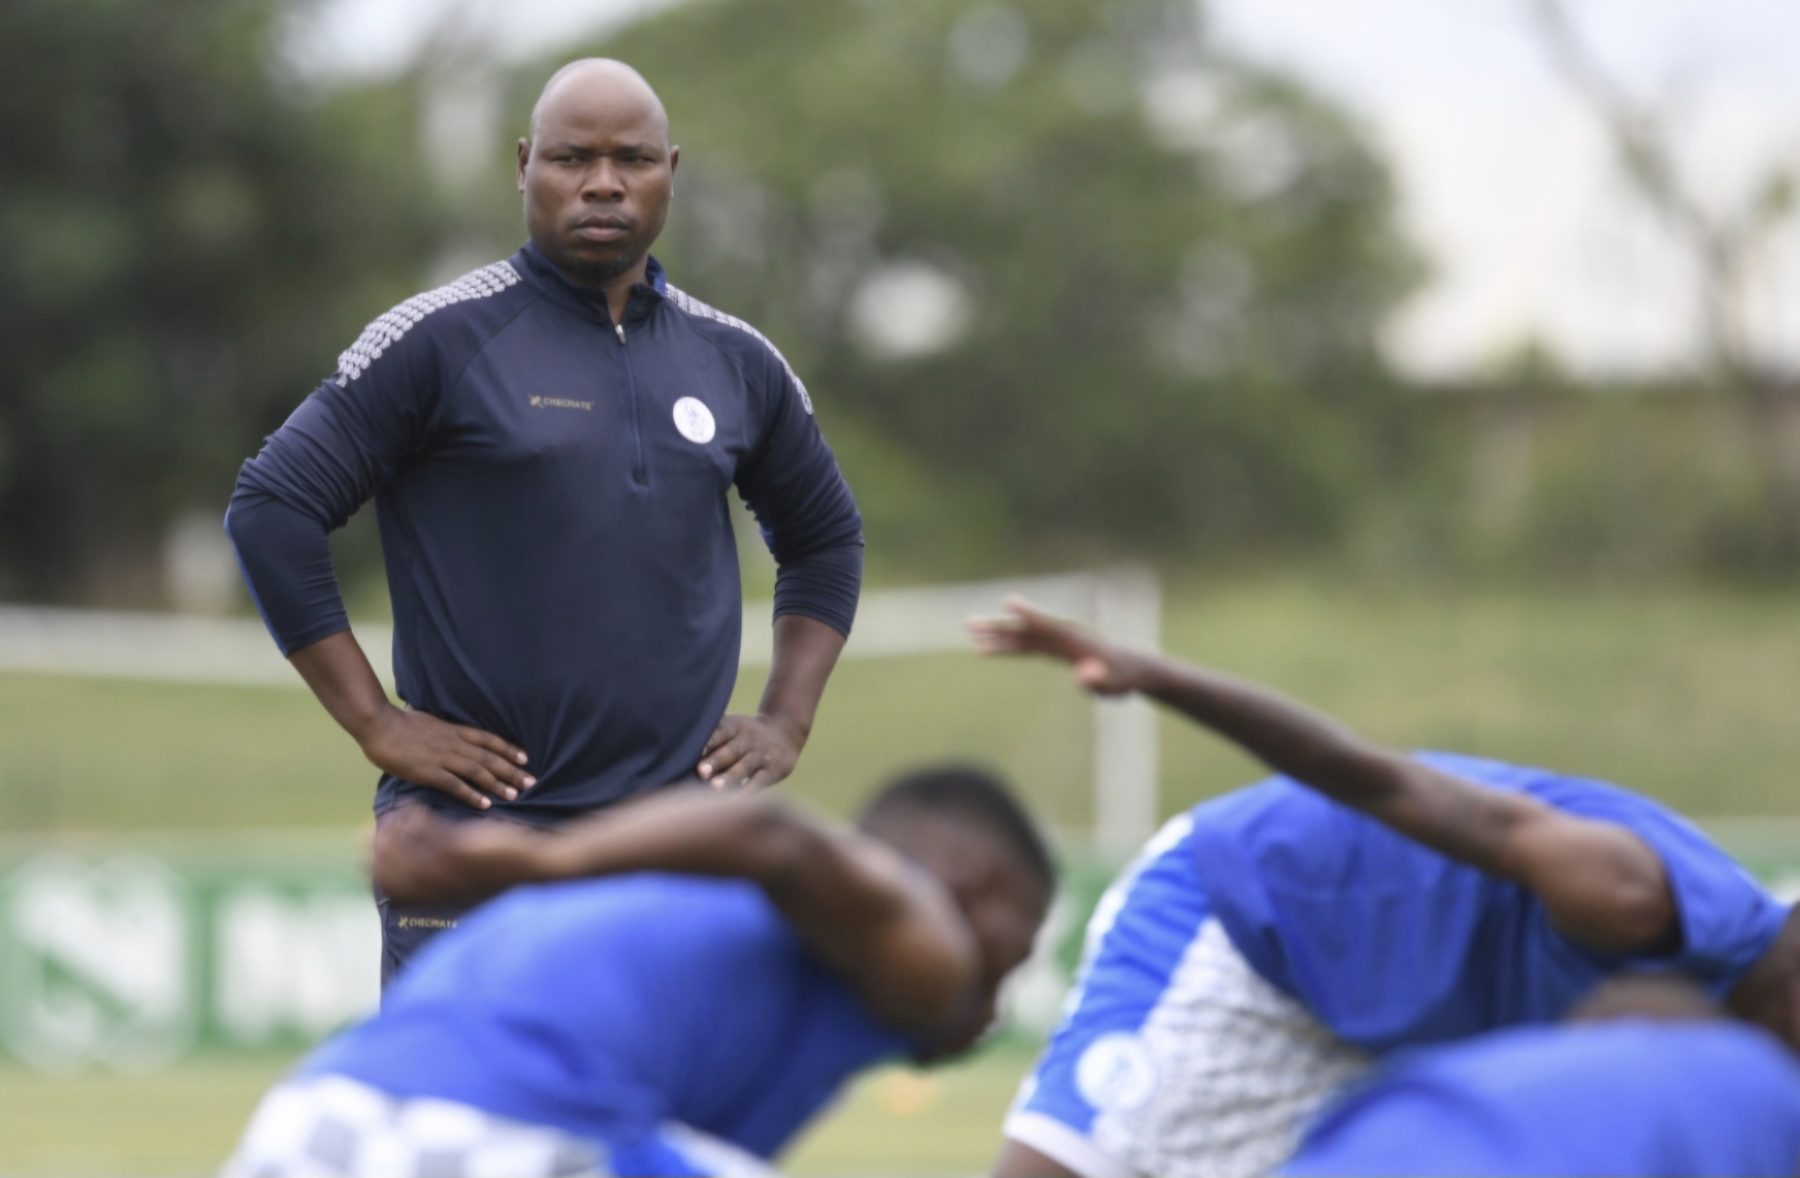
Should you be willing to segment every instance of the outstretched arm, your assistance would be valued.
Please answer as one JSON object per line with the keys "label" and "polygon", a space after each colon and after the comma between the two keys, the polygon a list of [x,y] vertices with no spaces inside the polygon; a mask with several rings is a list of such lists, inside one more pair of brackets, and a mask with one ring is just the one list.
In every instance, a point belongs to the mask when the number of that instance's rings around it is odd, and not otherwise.
{"label": "outstretched arm", "polygon": [[1008,602],[1009,618],[972,620],[970,627],[978,648],[985,654],[1034,654],[1068,662],[1083,688],[1104,696],[1137,692],[1170,707],[1235,744],[1280,773],[1363,812],[1409,838],[1491,874],[1516,881],[1539,895],[1557,931],[1581,943],[1606,952],[1644,952],[1666,946],[1680,930],[1664,864],[1649,846],[1622,826],[1575,817],[1526,795],[1482,787],[1361,738],[1340,723],[1272,690],[1153,653],[1124,648],[1016,600]]}
{"label": "outstretched arm", "polygon": [[743,794],[721,798],[705,790],[676,788],[607,810],[550,833],[507,822],[447,822],[420,805],[395,814],[377,828],[373,857],[376,886],[399,902],[473,902],[517,885],[650,870],[745,879],[760,885],[801,940],[849,982],[872,1012],[908,1031],[934,1028],[962,1006],[978,982],[977,954],[969,928],[945,888],[874,839],[811,817],[766,794]]}

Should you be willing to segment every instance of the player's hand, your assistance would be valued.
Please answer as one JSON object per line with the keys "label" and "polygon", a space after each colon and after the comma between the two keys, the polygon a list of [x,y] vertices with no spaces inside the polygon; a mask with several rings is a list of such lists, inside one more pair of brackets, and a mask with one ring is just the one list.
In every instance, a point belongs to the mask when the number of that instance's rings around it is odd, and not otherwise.
{"label": "player's hand", "polygon": [[969,619],[967,627],[978,651],[984,655],[1041,655],[1067,662],[1074,668],[1076,680],[1085,689],[1101,696],[1117,696],[1137,689],[1139,661],[1131,652],[1107,642],[1089,630],[1070,621],[1042,612],[1020,597],[1009,597],[1004,604],[1010,616]]}
{"label": "player's hand", "polygon": [[721,719],[706,743],[697,771],[699,778],[718,790],[759,789],[775,785],[790,775],[806,740],[798,725],[776,716],[728,714]]}
{"label": "player's hand", "polygon": [[389,707],[357,738],[364,754],[372,764],[399,779],[443,792],[477,809],[489,808],[493,799],[514,800],[537,781],[525,771],[526,753],[500,737],[479,729],[457,725],[416,710]]}
{"label": "player's hand", "polygon": [[424,804],[404,804],[379,816],[371,847],[371,875],[378,889],[396,903],[470,904],[484,900],[517,884],[555,877],[555,836],[499,819],[453,821],[439,816]]}

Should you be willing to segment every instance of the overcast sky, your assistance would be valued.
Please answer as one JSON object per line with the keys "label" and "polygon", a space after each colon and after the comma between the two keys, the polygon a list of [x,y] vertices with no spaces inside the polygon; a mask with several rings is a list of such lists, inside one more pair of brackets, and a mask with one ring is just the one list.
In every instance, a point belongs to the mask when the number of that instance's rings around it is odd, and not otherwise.
{"label": "overcast sky", "polygon": [[[1680,363],[1693,356],[1696,288],[1687,257],[1622,182],[1597,122],[1552,70],[1530,31],[1525,0],[1216,0],[1207,7],[1213,35],[1224,45],[1291,68],[1358,111],[1397,171],[1407,229],[1431,257],[1430,284],[1394,323],[1389,342],[1396,359],[1417,372],[1438,374],[1472,370],[1534,337],[1585,371],[1645,371]],[[1741,201],[1755,175],[1776,160],[1800,167],[1800,0],[1571,0],[1587,38],[1627,90],[1654,110],[1674,113],[1681,166],[1704,198],[1720,209]],[[322,20],[297,39],[297,54],[314,68],[377,73],[405,61],[448,0],[325,0]],[[674,0],[457,0],[473,32],[509,58],[549,52],[562,42]],[[1753,295],[1754,335],[1764,350],[1800,364],[1800,228],[1790,228],[1764,262]]]}

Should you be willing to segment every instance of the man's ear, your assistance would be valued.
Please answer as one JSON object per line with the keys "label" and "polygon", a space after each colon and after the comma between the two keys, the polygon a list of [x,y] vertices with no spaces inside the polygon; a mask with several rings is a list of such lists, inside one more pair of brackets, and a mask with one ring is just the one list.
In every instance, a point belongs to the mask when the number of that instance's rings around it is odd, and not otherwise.
{"label": "man's ear", "polygon": [[531,149],[531,140],[525,136],[518,140],[517,147],[516,187],[518,192],[523,193],[525,189],[525,175]]}

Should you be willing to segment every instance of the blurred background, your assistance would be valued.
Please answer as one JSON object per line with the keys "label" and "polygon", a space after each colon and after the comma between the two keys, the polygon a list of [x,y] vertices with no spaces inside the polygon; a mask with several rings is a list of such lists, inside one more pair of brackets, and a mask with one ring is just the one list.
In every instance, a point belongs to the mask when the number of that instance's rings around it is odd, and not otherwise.
{"label": "blurred background", "polygon": [[[1800,731],[1790,697],[1800,629],[1800,8],[1780,0],[765,0],[14,0],[0,8],[5,169],[0,189],[0,861],[0,1174],[203,1173],[226,1153],[259,1091],[311,1040],[368,1003],[375,931],[356,863],[374,775],[260,634],[219,523],[236,469],[385,307],[517,248],[514,144],[542,80],[565,59],[597,52],[632,62],[661,90],[683,153],[674,214],[657,251],[679,285],[759,326],[804,377],[866,519],[869,606],[789,791],[836,812],[896,768],[930,756],[976,756],[1010,770],[1061,833],[1076,881],[1014,1037],[978,1064],[939,1077],[876,1076],[793,1159],[802,1173],[975,1173],[993,1153],[999,1115],[1067,968],[1082,904],[1155,818],[1253,777],[1253,767],[1173,722],[1089,707],[1048,667],[975,663],[955,619],[1026,583],[1070,611],[1294,691],[1383,739],[1543,763],[1631,784],[1688,811],[1776,879],[1800,864]],[[337,537],[339,568],[366,643],[388,609],[368,511]],[[746,529],[746,597],[767,600],[770,563]]]}

